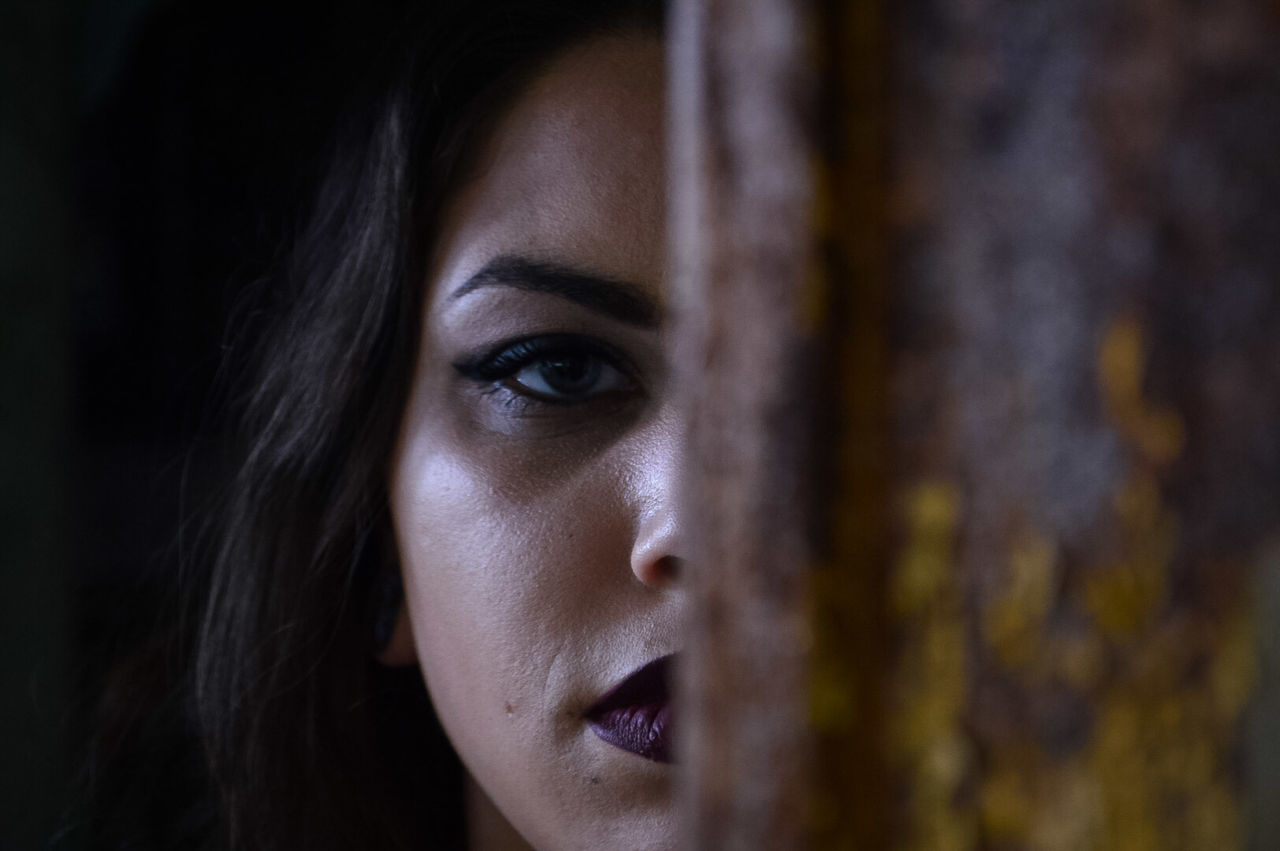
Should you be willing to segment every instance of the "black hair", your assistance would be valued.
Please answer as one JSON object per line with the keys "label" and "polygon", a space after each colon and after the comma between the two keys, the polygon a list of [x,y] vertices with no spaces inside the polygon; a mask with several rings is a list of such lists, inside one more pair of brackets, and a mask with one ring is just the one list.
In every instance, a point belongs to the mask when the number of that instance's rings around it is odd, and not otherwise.
{"label": "black hair", "polygon": [[214,495],[205,532],[186,559],[179,593],[187,605],[173,635],[168,663],[183,678],[174,703],[199,747],[203,805],[183,815],[182,845],[277,851],[288,849],[462,847],[462,769],[436,722],[417,669],[386,669],[373,658],[379,600],[396,567],[387,503],[387,473],[417,355],[426,263],[443,204],[467,171],[469,159],[505,104],[559,49],[597,33],[661,30],[663,11],[660,0],[600,3],[596,0],[441,0],[378,6],[376,27],[363,26],[358,44],[346,45],[330,108],[340,115],[317,187],[306,195],[297,231],[230,330],[220,390],[233,425],[232,471]]}

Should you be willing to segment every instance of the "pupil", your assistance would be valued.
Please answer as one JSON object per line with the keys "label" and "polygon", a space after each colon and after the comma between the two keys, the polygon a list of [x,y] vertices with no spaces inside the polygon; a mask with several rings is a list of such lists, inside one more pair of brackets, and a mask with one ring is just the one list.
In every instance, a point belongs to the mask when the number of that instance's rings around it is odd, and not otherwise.
{"label": "pupil", "polygon": [[560,358],[545,361],[540,368],[540,373],[547,385],[558,392],[569,394],[580,392],[589,388],[594,381],[599,368],[594,358]]}

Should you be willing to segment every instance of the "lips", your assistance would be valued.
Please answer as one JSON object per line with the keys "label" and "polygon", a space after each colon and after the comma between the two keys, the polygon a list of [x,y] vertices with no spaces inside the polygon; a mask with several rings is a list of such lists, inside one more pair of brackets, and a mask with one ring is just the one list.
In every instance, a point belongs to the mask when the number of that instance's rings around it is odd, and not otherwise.
{"label": "lips", "polygon": [[671,746],[673,727],[670,699],[670,686],[674,656],[669,655],[654,660],[634,672],[599,699],[584,715],[596,736],[609,744],[644,758],[664,763],[672,763]]}

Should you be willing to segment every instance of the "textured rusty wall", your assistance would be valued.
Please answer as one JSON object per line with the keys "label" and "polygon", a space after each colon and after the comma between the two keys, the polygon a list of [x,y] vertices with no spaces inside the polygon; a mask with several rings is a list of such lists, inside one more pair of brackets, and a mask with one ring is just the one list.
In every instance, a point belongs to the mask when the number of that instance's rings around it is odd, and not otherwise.
{"label": "textured rusty wall", "polygon": [[1239,849],[1248,841],[1249,805],[1274,806],[1240,768],[1254,756],[1244,720],[1259,675],[1254,590],[1267,540],[1280,536],[1280,49],[1275,4],[1239,2],[915,2],[898,3],[894,13],[892,224],[897,234],[893,377],[901,544],[893,569],[890,601],[906,640],[894,692],[899,723],[889,739],[908,782],[902,848]]}
{"label": "textured rusty wall", "polygon": [[1280,486],[1280,12],[1274,3],[1068,0],[857,3],[691,0],[675,3],[672,233],[693,453],[688,496],[696,520],[695,615],[685,676],[685,804],[691,848],[1116,849],[1268,849],[1280,842],[1276,686]]}
{"label": "textured rusty wall", "polygon": [[808,391],[813,329],[806,305],[813,204],[810,137],[802,120],[812,98],[797,7],[768,0],[732,2],[676,2],[672,43],[673,243],[680,363],[692,421],[689,487],[693,562],[689,582],[695,610],[684,673],[680,759],[684,765],[687,844],[690,849],[798,849],[803,838],[799,813],[807,798],[811,746],[806,713],[808,628],[803,601],[813,552],[807,531],[811,498],[812,398]]}
{"label": "textured rusty wall", "polygon": [[889,840],[889,787],[884,781],[884,699],[889,625],[883,604],[890,513],[886,502],[889,440],[886,301],[888,243],[884,189],[883,21],[877,4],[820,5],[759,0],[734,2],[677,2],[673,46],[673,248],[686,400],[692,413],[689,501],[695,533],[691,591],[696,601],[684,691],[685,804],[691,849],[786,849],[858,839],[879,848]]}

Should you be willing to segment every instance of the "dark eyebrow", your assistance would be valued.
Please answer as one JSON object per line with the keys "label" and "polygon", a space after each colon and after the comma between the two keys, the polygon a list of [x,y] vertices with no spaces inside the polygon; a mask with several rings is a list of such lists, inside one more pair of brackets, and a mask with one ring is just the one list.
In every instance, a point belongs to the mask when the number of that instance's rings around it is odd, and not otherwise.
{"label": "dark eyebrow", "polygon": [[623,323],[646,328],[654,328],[660,324],[662,311],[655,300],[635,285],[598,276],[551,263],[504,255],[493,259],[452,292],[451,299],[456,299],[474,291],[488,287],[509,287],[521,290],[546,293],[564,298]]}

